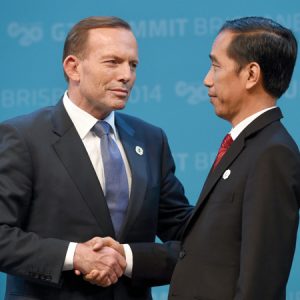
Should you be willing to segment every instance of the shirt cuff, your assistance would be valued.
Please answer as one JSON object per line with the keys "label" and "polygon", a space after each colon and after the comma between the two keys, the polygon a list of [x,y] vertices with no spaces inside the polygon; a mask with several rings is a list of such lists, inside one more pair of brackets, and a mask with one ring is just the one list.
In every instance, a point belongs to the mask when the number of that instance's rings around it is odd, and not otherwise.
{"label": "shirt cuff", "polygon": [[73,264],[75,251],[77,244],[78,243],[70,242],[68,248],[65,259],[63,267],[63,271],[66,271],[73,270]]}
{"label": "shirt cuff", "polygon": [[131,278],[132,274],[133,262],[133,256],[132,251],[129,245],[127,244],[123,244],[125,254],[126,264],[127,262],[126,268],[124,273],[127,277]]}

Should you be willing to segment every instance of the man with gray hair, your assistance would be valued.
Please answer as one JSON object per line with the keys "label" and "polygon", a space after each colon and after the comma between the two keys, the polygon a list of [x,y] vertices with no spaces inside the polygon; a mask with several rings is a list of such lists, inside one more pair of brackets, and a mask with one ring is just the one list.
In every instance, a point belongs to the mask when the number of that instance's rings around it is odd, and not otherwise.
{"label": "man with gray hair", "polygon": [[192,209],[184,195],[183,187],[175,175],[175,166],[165,133],[161,129],[132,116],[117,112],[125,107],[136,78],[138,55],[137,42],[128,23],[116,17],[90,17],[80,21],[70,31],[65,41],[63,59],[64,72],[68,83],[68,89],[56,106],[45,108],[31,114],[3,122],[0,126],[0,271],[8,273],[5,300],[23,299],[60,300],[143,300],[151,299],[151,286],[169,283],[179,250],[179,243],[154,244],[156,235],[163,241],[178,240]]}

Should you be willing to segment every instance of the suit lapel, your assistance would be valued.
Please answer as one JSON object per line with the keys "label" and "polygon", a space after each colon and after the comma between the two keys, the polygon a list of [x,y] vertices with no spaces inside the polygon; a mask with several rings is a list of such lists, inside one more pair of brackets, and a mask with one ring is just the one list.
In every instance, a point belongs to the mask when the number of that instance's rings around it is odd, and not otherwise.
{"label": "suit lapel", "polygon": [[[147,153],[143,142],[135,137],[135,131],[124,119],[121,115],[116,113],[115,116],[116,125],[120,139],[124,149],[130,167],[132,179],[130,197],[126,216],[121,229],[120,241],[124,240],[125,236],[128,231],[130,226],[134,223],[137,217],[140,210],[142,204],[145,198],[146,189],[148,180],[147,169]],[[136,147],[143,149],[143,153],[139,152]]]}
{"label": "suit lapel", "polygon": [[109,212],[101,187],[93,167],[85,148],[78,134],[61,101],[56,107],[53,116],[54,132],[58,137],[57,141],[52,145],[62,163],[66,169],[84,200],[90,209],[103,232],[104,235],[115,236],[114,231]]}
{"label": "suit lapel", "polygon": [[241,152],[244,148],[245,146],[245,142],[244,138],[240,138],[235,141],[227,151],[218,165],[215,170],[211,169],[204,184],[203,188],[199,197],[198,202],[196,208],[200,207],[203,203],[203,201],[214,187],[218,181],[225,171],[231,164]]}
{"label": "suit lapel", "polygon": [[253,135],[267,126],[271,123],[278,120],[282,118],[282,114],[279,108],[275,108],[266,112],[261,115],[246,127],[234,142],[225,154],[215,170],[211,169],[204,184],[203,188],[201,192],[197,203],[194,210],[193,214],[185,228],[184,235],[193,222],[195,215],[198,215],[201,210],[206,202],[206,200],[209,201],[209,195],[225,171],[233,162],[236,159],[246,146],[246,141]]}

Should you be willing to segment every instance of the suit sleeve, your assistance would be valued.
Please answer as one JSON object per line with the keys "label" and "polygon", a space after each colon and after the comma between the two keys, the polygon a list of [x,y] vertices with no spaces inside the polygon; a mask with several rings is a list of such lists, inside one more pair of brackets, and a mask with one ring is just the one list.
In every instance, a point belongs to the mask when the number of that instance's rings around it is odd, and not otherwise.
{"label": "suit sleeve", "polygon": [[180,241],[170,241],[163,243],[136,243],[130,245],[133,252],[133,271],[132,276],[134,285],[145,286],[156,286],[169,284],[177,261],[181,246]]}
{"label": "suit sleeve", "polygon": [[157,236],[163,241],[172,240],[181,240],[184,229],[192,213],[194,207],[190,205],[185,195],[185,192],[182,184],[175,175],[175,165],[166,136],[162,131],[163,148],[162,155],[161,180],[161,188]]}
{"label": "suit sleeve", "polygon": [[298,224],[298,214],[300,194],[300,169],[299,152],[293,151],[286,146],[276,145],[267,149],[256,162],[253,162],[253,167],[247,180],[243,203],[242,220],[241,251],[240,274],[236,291],[235,300],[243,300],[262,299],[266,300],[279,299],[285,299],[285,288],[293,258],[295,247]]}
{"label": "suit sleeve", "polygon": [[184,227],[190,216],[193,208],[188,202],[185,196],[183,187],[179,180],[175,177],[175,166],[165,134],[161,131],[162,150],[161,152],[160,197],[157,230],[156,235],[165,243],[142,243],[130,244],[133,254],[133,269],[132,278],[135,283],[152,286],[159,285],[169,284],[174,270],[181,247],[180,240]]}
{"label": "suit sleeve", "polygon": [[68,242],[51,238],[43,238],[32,232],[26,232],[25,228],[30,217],[30,209],[34,201],[34,170],[30,152],[26,143],[16,129],[10,126],[1,124],[0,127],[0,271],[24,277],[42,284],[59,285],[61,277],[61,272],[68,246]]}

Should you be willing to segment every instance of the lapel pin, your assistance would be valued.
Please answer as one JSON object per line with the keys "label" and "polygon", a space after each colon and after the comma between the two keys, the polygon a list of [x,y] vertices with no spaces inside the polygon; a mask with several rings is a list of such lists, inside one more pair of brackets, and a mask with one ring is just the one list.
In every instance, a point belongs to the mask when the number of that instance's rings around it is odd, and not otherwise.
{"label": "lapel pin", "polygon": [[143,155],[143,150],[140,146],[136,146],[135,149],[136,153],[140,155]]}
{"label": "lapel pin", "polygon": [[223,174],[222,178],[225,180],[228,179],[229,175],[230,177],[231,172],[230,168],[229,170],[228,168]]}

